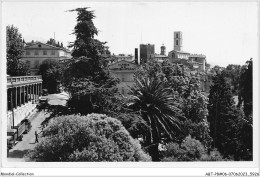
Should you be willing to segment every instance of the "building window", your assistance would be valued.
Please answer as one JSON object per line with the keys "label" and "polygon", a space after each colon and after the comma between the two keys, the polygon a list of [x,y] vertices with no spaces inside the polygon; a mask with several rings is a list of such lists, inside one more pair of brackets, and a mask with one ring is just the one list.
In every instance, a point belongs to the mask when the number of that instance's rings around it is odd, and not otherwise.
{"label": "building window", "polygon": [[33,53],[36,55],[39,55],[39,52],[37,50]]}
{"label": "building window", "polygon": [[51,52],[51,55],[55,55],[55,51],[53,49]]}
{"label": "building window", "polygon": [[30,51],[26,51],[26,55],[30,55]]}
{"label": "building window", "polygon": [[178,40],[176,40],[176,45],[178,45]]}
{"label": "building window", "polygon": [[43,53],[43,55],[47,55],[47,51],[44,50]]}
{"label": "building window", "polygon": [[176,35],[176,38],[178,38],[178,32]]}

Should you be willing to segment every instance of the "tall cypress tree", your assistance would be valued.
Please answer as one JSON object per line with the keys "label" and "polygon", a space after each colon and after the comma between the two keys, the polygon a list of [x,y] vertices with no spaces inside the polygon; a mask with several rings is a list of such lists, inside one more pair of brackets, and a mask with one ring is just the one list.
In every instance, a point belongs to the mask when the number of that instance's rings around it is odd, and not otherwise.
{"label": "tall cypress tree", "polygon": [[84,8],[78,8],[69,11],[72,12],[76,11],[78,16],[77,17],[77,23],[74,28],[74,32],[72,33],[76,35],[76,40],[69,46],[73,48],[72,54],[74,63],[75,68],[73,68],[73,72],[71,72],[72,76],[80,78],[80,77],[84,77],[89,76],[93,81],[97,83],[103,79],[107,79],[106,75],[103,69],[104,59],[103,55],[105,52],[105,42],[101,42],[94,37],[98,35],[98,31],[93,22],[95,16],[93,11],[88,10],[88,7]]}
{"label": "tall cypress tree", "polygon": [[208,120],[210,124],[210,133],[213,139],[213,147],[216,148],[226,156],[228,156],[234,149],[234,147],[232,147],[232,143],[234,138],[235,132],[233,132],[230,129],[233,123],[236,118],[236,116],[234,113],[234,101],[232,97],[231,86],[226,82],[224,73],[223,72],[221,73],[217,73],[215,77],[213,77],[213,84],[210,89],[209,101],[208,108],[209,113],[208,118]]}
{"label": "tall cypress tree", "polygon": [[95,16],[93,11],[88,10],[88,7],[84,8],[79,8],[68,11],[71,12],[77,12],[77,23],[75,27],[73,32],[76,36],[76,40],[69,46],[73,48],[72,55],[73,59],[69,62],[65,71],[64,78],[64,83],[67,91],[71,94],[71,98],[68,102],[68,104],[75,112],[83,114],[87,114],[93,112],[101,113],[105,113],[105,109],[108,104],[110,99],[114,94],[117,90],[115,86],[117,85],[118,80],[110,77],[108,71],[107,73],[105,69],[106,65],[106,60],[105,51],[108,49],[105,46],[105,42],[101,42],[95,38],[98,33],[98,31],[93,22]]}

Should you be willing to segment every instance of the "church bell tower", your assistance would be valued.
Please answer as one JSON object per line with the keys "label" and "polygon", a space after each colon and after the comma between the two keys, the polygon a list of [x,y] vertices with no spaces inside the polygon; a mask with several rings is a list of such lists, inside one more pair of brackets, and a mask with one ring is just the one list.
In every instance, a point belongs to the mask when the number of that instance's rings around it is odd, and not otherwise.
{"label": "church bell tower", "polygon": [[181,31],[178,31],[174,32],[174,50],[179,51],[183,50],[182,49],[182,32]]}
{"label": "church bell tower", "polygon": [[164,44],[163,43],[161,47],[161,51],[160,55],[165,55],[166,46],[165,48]]}

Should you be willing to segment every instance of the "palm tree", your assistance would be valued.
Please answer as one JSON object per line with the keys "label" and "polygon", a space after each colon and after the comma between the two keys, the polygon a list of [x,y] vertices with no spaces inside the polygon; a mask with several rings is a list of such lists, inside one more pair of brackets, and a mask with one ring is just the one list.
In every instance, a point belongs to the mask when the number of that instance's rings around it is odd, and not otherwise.
{"label": "palm tree", "polygon": [[158,146],[161,141],[161,135],[164,134],[173,139],[172,135],[174,134],[179,127],[179,118],[182,117],[179,110],[176,106],[177,103],[172,92],[172,89],[164,82],[157,79],[146,78],[138,79],[137,77],[134,87],[132,87],[129,93],[130,94],[131,102],[130,104],[132,108],[141,112],[142,118],[146,121],[150,128],[150,130],[145,138],[145,145],[147,148],[154,161],[159,161],[159,155]]}

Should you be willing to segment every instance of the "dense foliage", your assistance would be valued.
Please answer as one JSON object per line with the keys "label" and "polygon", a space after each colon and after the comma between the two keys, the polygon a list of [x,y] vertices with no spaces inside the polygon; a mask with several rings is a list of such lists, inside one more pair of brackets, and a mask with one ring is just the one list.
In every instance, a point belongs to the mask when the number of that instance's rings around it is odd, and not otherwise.
{"label": "dense foliage", "polygon": [[34,149],[27,154],[27,157],[32,161],[56,162],[63,161],[63,162],[70,161],[146,161],[151,161],[150,157],[142,150],[139,142],[133,139],[119,121],[113,118],[100,114],[90,114],[86,116],[72,115],[58,117],[52,120],[44,130],[39,142]]}
{"label": "dense foliage", "polygon": [[[205,72],[195,72],[191,64],[185,60],[174,63],[167,61],[160,63],[151,60],[141,65],[135,73],[135,82],[129,93],[128,97],[123,97],[118,91],[117,85],[119,80],[110,76],[106,66],[110,53],[104,43],[94,38],[99,34],[93,22],[95,17],[94,12],[84,8],[77,8],[69,12],[77,12],[77,23],[74,29],[76,39],[71,45],[73,59],[64,65],[64,71],[62,79],[60,79],[60,66],[50,61],[46,62],[41,68],[44,80],[51,82],[53,87],[56,83],[52,80],[61,81],[70,96],[66,106],[49,105],[42,108],[47,110],[52,114],[44,123],[50,121],[49,125],[44,131],[42,140],[28,156],[31,160],[38,161],[150,161],[151,155],[153,161],[210,161],[233,160],[252,160],[253,156],[252,143],[252,131],[253,127],[252,114],[252,59],[243,66],[230,64],[226,68],[218,66],[213,67],[209,75]],[[203,91],[200,81],[206,79],[212,79],[209,96]],[[61,116],[66,114],[80,114],[89,116]],[[238,105],[233,101],[234,96],[238,96]],[[150,157],[144,153],[141,147],[149,153]],[[101,113],[109,116],[93,114],[88,113]],[[166,142],[166,149],[161,148]]]}
{"label": "dense foliage", "polygon": [[27,62],[22,61],[21,58],[24,52],[24,46],[25,42],[23,41],[22,36],[18,29],[12,25],[6,27],[6,44],[7,64],[7,74],[11,76],[20,76],[29,75],[29,73],[30,73],[28,64],[25,63]]}
{"label": "dense foliage", "polygon": [[239,106],[243,104],[243,109],[246,117],[252,116],[253,106],[253,62],[251,58],[250,60],[246,62],[246,65],[242,68],[241,75],[239,83],[240,83],[239,94],[239,102],[238,104]]}
{"label": "dense foliage", "polygon": [[237,149],[238,159],[247,160],[252,160],[253,158],[253,60],[251,59],[245,63],[247,64],[243,66],[241,73],[239,84],[240,85],[239,92],[239,101],[238,106],[240,107],[241,106],[244,112],[244,116],[239,119],[237,135],[237,140],[239,141],[237,144]]}
{"label": "dense foliage", "polygon": [[93,11],[89,11],[88,8],[78,8],[73,10],[69,10],[72,12],[76,11],[78,15],[77,18],[77,23],[74,29],[74,33],[76,36],[75,42],[71,43],[70,47],[74,48],[72,53],[73,59],[67,64],[64,75],[64,86],[71,96],[70,100],[68,102],[68,106],[76,112],[83,114],[86,114],[94,112],[99,113],[106,113],[106,110],[110,110],[110,103],[113,103],[114,96],[117,92],[116,84],[118,83],[118,80],[110,77],[108,72],[106,70],[106,57],[107,47],[104,45],[105,43],[98,40],[93,37],[99,33],[94,24],[93,20],[95,17]]}
{"label": "dense foliage", "polygon": [[227,66],[223,71],[225,74],[226,79],[227,77],[227,83],[228,81],[231,86],[231,90],[232,94],[237,96],[238,95],[239,87],[239,83],[241,72],[241,67],[242,66],[238,65],[231,64]]}
{"label": "dense foliage", "polygon": [[[231,89],[230,85],[225,81],[225,78],[223,73],[218,73],[213,79],[213,85],[211,86],[209,98],[209,102],[208,106],[209,114],[208,119],[210,123],[210,132],[213,139],[214,147],[219,148],[220,152],[224,152],[228,149],[232,150],[233,148],[228,145],[226,140],[228,139],[226,138],[232,138],[227,136],[232,121],[234,121],[235,117],[233,116],[234,104],[235,104],[232,96]],[[229,134],[230,137],[233,134]]]}
{"label": "dense foliage", "polygon": [[[180,119],[178,125],[180,132],[175,127],[170,133],[166,133],[166,141],[170,141],[169,137],[172,137],[173,142],[181,143],[187,136],[191,135],[191,137],[196,139],[202,142],[206,149],[210,148],[212,140],[209,133],[209,125],[207,121],[207,116],[208,112],[207,107],[208,100],[206,96],[201,92],[200,87],[200,80],[198,77],[190,75],[187,68],[183,66],[172,64],[166,61],[161,64],[154,62],[148,62],[143,66],[135,73],[136,83],[138,83],[139,78],[147,78],[154,82],[162,83],[162,87],[168,90],[167,96],[172,100],[174,106],[178,113]],[[159,104],[161,103],[152,97],[158,96],[157,92],[153,88],[149,89],[137,89],[135,96],[140,97],[150,96],[154,102]],[[142,102],[143,105],[150,104],[147,99],[140,99],[139,102]],[[162,132],[166,131],[164,127],[157,128]],[[160,137],[160,143],[162,138]],[[145,84],[141,84],[145,86]],[[152,115],[152,111],[150,111]]]}
{"label": "dense foliage", "polygon": [[[223,71],[216,74],[213,78],[213,84],[210,91],[208,108],[209,112],[208,119],[210,123],[210,133],[213,139],[213,147],[218,149],[222,153],[224,157],[229,158],[236,160],[252,160],[252,117],[246,115],[241,107],[236,107],[232,94],[231,86],[226,76],[226,72]],[[244,83],[240,83],[243,85]],[[252,91],[247,92],[253,92]],[[247,96],[250,97],[250,95]],[[252,94],[251,97],[252,100]]]}
{"label": "dense foliage", "polygon": [[130,103],[134,110],[140,110],[143,119],[148,125],[151,128],[147,135],[144,138],[145,145],[150,146],[149,150],[152,157],[153,157],[153,161],[159,161],[159,157],[158,146],[160,142],[162,133],[173,140],[172,134],[173,135],[177,128],[178,130],[179,119],[181,116],[180,110],[177,107],[175,102],[174,95],[172,95],[171,89],[163,82],[155,79],[145,78],[140,80],[137,77],[134,87],[130,91],[130,95],[132,98],[132,102]]}
{"label": "dense foliage", "polygon": [[62,69],[62,63],[54,59],[47,59],[43,61],[39,68],[39,70],[38,74],[41,75],[42,75],[43,82],[42,83],[43,89],[48,89],[48,92],[51,93],[55,93],[59,91],[59,87],[61,82],[63,70]]}
{"label": "dense foliage", "polygon": [[167,144],[166,145],[165,149],[166,149],[163,153],[164,158],[161,160],[164,161],[168,162],[175,161],[222,161],[223,159],[220,153],[216,150],[210,151],[208,155],[207,151],[201,142],[188,136],[183,140],[181,144],[171,142]]}

